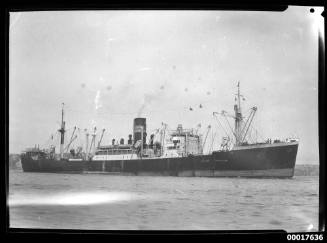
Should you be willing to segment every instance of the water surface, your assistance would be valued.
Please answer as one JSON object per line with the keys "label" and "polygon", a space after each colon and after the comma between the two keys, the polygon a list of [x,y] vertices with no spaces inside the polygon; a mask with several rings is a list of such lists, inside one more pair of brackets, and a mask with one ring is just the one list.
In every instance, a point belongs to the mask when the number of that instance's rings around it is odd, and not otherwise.
{"label": "water surface", "polygon": [[21,228],[88,229],[111,230],[229,230],[284,229],[288,232],[318,230],[319,176],[297,176],[291,179],[215,178],[183,177],[121,176],[116,175],[86,174],[25,173],[18,170],[12,170],[9,174],[9,201],[10,227]]}

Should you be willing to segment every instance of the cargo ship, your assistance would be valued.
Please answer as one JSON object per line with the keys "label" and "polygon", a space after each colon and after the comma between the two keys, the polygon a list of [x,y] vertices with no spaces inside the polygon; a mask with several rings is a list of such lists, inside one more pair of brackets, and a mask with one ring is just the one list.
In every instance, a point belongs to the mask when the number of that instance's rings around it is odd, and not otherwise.
{"label": "cargo ship", "polygon": [[[228,115],[227,111],[213,112],[213,116],[228,117],[234,119],[234,127],[230,136],[223,137],[220,147],[205,154],[203,149],[208,133],[204,138],[192,129],[184,129],[182,125],[178,125],[177,129],[167,132],[167,124],[162,123],[162,128],[157,130],[157,134],[151,134],[147,141],[147,133],[146,118],[135,118],[133,124],[133,134],[129,135],[127,143],[121,138],[119,142],[113,139],[111,145],[101,146],[104,129],[97,146],[95,146],[95,128],[90,146],[88,146],[88,138],[90,134],[87,134],[86,148],[83,150],[80,146],[77,150],[71,149],[67,154],[67,149],[76,137],[73,132],[71,139],[65,149],[65,136],[64,106],[62,110],[60,133],[60,154],[56,154],[54,145],[48,149],[41,149],[37,147],[25,150],[21,155],[22,168],[24,172],[85,173],[98,173],[128,175],[188,176],[193,177],[266,177],[289,178],[294,177],[294,170],[299,142],[298,138],[288,138],[282,141],[278,139],[273,140],[268,139],[263,142],[248,142],[247,135],[258,107],[252,107],[249,116],[243,117],[241,109],[241,101],[240,86],[238,82],[235,98],[234,115]],[[160,138],[155,141],[154,136],[158,137],[158,132]],[[90,151],[93,146],[93,152]]]}

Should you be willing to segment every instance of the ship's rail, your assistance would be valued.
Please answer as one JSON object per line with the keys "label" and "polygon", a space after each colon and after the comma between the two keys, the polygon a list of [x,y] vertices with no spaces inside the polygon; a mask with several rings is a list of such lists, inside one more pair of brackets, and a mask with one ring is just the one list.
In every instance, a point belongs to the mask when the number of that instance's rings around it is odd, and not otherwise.
{"label": "ship's rail", "polygon": [[194,132],[194,129],[185,129],[181,130],[170,130],[169,133],[170,136],[185,136],[196,137],[200,136],[198,134]]}
{"label": "ship's rail", "polygon": [[293,145],[297,145],[300,143],[297,141],[295,142],[285,142],[269,143],[265,143],[251,144],[240,146],[236,146],[231,150],[243,150],[257,148],[273,147],[288,146]]}

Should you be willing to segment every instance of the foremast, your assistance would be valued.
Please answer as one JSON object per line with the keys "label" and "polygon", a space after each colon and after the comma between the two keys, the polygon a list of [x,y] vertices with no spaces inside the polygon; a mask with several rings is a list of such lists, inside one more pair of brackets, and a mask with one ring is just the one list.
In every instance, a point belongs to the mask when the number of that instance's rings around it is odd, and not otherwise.
{"label": "foremast", "polygon": [[57,131],[59,131],[61,135],[60,144],[60,159],[63,159],[64,155],[63,157],[64,149],[64,140],[65,128],[64,113],[64,103],[62,103],[62,113],[61,128]]}
{"label": "foremast", "polygon": [[240,90],[240,85],[239,81],[237,86],[238,88],[237,93],[235,98],[236,104],[234,105],[235,119],[235,141],[236,139],[235,144],[238,145],[241,143],[241,129],[243,117],[242,119],[241,105],[240,98],[241,97]]}
{"label": "foremast", "polygon": [[238,146],[242,145],[245,139],[250,127],[257,109],[257,107],[255,106],[251,108],[251,112],[244,123],[241,108],[241,97],[244,99],[243,95],[240,94],[240,83],[239,81],[237,86],[238,88],[237,93],[235,99],[236,103],[234,106],[235,117],[234,115],[235,123],[235,129],[234,133],[235,137],[235,145]]}

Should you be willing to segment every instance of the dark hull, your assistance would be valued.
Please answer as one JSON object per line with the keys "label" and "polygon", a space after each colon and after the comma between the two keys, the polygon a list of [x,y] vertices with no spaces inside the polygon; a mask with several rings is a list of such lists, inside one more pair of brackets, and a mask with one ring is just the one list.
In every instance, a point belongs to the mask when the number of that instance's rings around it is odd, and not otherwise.
{"label": "dark hull", "polygon": [[131,175],[156,175],[179,176],[193,176],[216,177],[293,177],[298,145],[297,143],[290,143],[286,144],[269,144],[243,147],[230,151],[216,151],[209,155],[199,155],[180,158],[157,158],[132,160],[100,161],[76,161],[60,160],[42,159],[34,160],[28,157],[22,157],[22,167],[25,172],[54,172],[58,173],[62,172],[67,173],[101,173]]}

